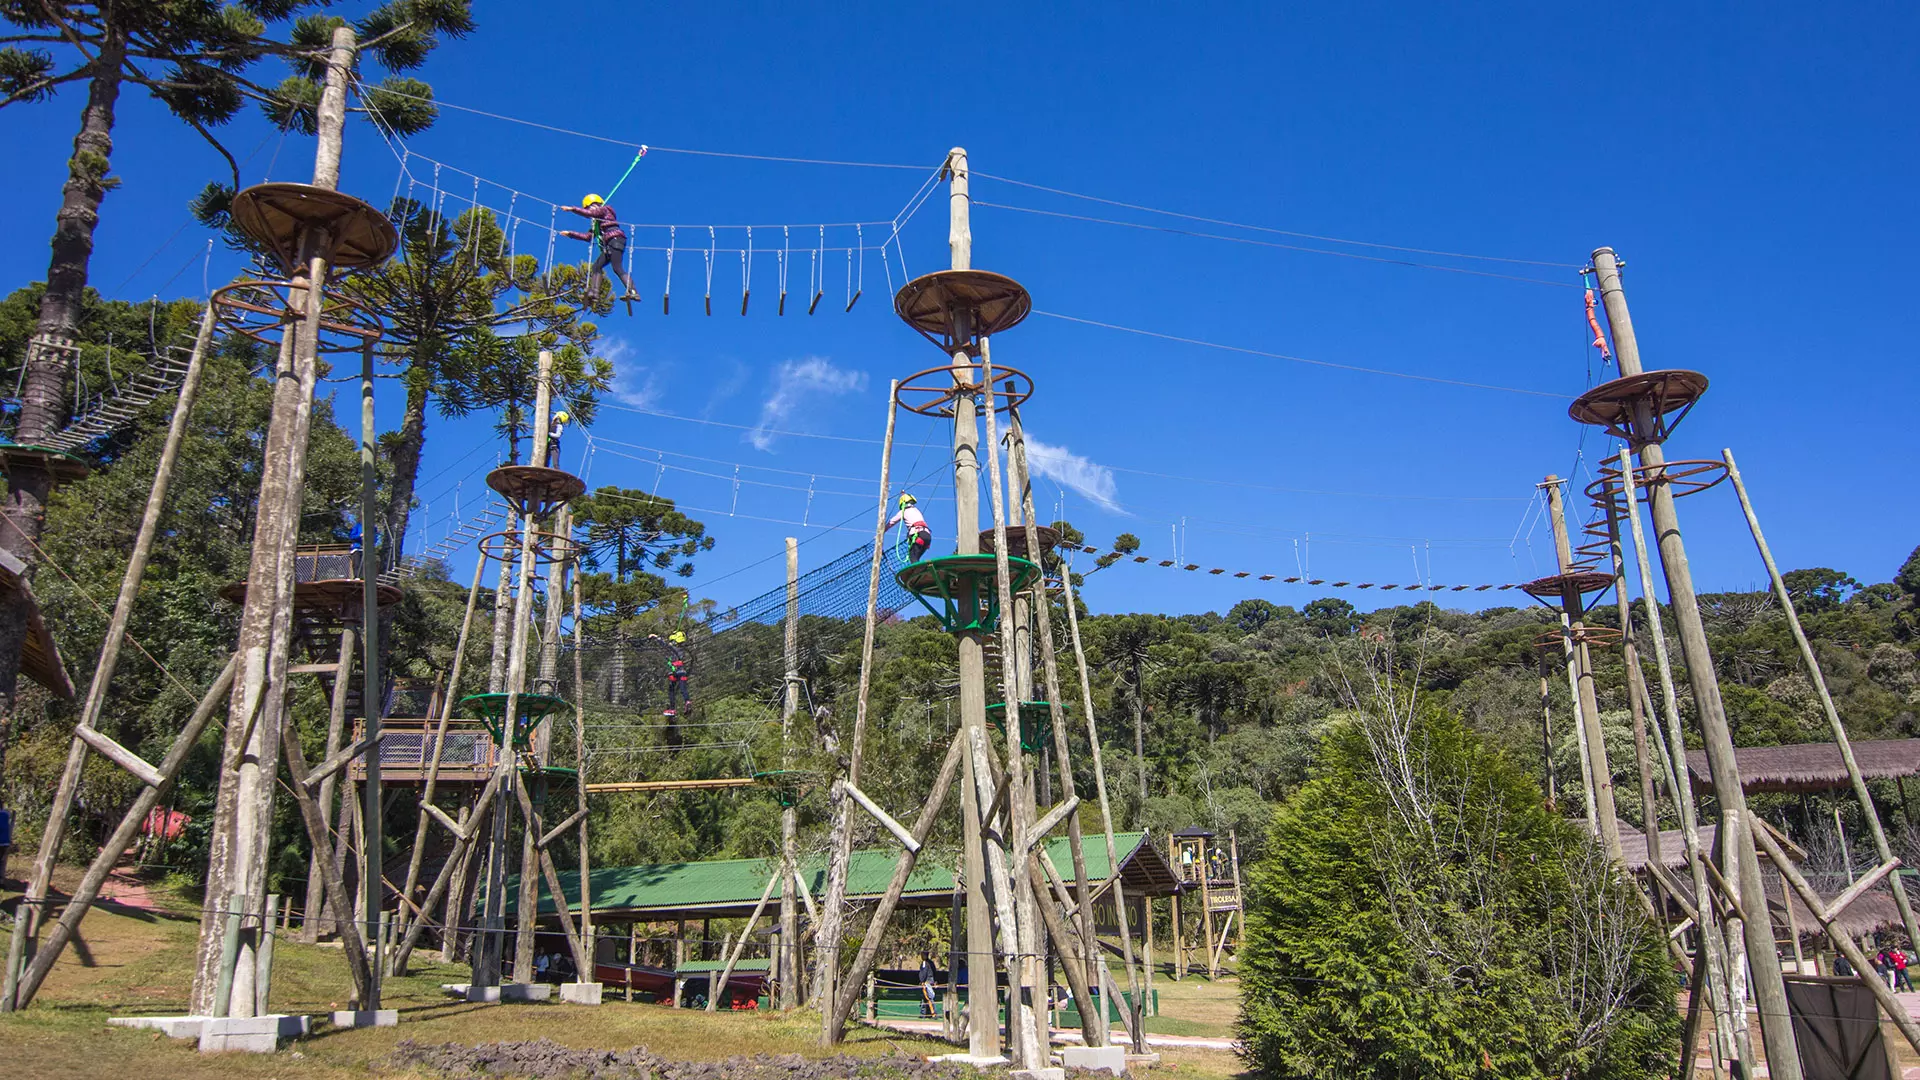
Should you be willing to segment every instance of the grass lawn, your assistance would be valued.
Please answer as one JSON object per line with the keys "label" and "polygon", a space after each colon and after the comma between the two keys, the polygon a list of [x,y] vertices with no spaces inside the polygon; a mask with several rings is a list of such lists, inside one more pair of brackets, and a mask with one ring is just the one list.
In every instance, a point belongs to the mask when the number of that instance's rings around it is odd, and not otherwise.
{"label": "grass lawn", "polygon": [[[319,1032],[276,1055],[200,1055],[193,1043],[107,1026],[107,1016],[184,1014],[198,922],[194,907],[157,891],[164,913],[97,905],[28,1010],[0,1016],[0,1058],[7,1076],[107,1080],[196,1080],[215,1077],[308,1078],[421,1076],[387,1064],[397,1041],[470,1044],[546,1038],[577,1048],[624,1049],[640,1045],[669,1058],[697,1061],[766,1053],[820,1055],[817,1014],[707,1013],[614,1001],[597,1008],[560,1005],[477,1005],[447,999],[439,984],[467,981],[466,967],[419,963],[412,974],[385,982],[385,1004],[402,1014],[399,1028]],[[350,984],[339,949],[282,940],[277,944],[271,1007],[276,1011],[319,1014],[346,1006]],[[838,1053],[863,1055],[947,1053],[954,1049],[939,1041],[855,1027]],[[1181,1050],[1166,1055],[1164,1075],[1212,1078],[1237,1074],[1240,1065],[1233,1055]],[[1231,984],[1186,983],[1174,996],[1193,1003],[1211,1032],[1219,1016],[1231,1016]],[[7,882],[7,908],[21,890],[17,882]],[[71,885],[76,874],[62,873],[54,885]],[[415,960],[437,959],[438,953],[422,951]]]}

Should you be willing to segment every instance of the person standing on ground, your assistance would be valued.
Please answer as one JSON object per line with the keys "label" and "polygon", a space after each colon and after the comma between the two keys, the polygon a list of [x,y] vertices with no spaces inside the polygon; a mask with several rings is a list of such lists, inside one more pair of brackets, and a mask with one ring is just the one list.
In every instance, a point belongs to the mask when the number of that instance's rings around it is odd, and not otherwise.
{"label": "person standing on ground", "polygon": [[930,954],[923,953],[918,975],[921,986],[923,1001],[921,1015],[927,1017],[935,1017],[936,986],[937,972]]}
{"label": "person standing on ground", "polygon": [[1891,958],[1893,963],[1894,983],[1894,989],[1912,992],[1914,988],[1908,974],[1908,968],[1911,957],[1900,947],[1896,946],[1892,951]]}

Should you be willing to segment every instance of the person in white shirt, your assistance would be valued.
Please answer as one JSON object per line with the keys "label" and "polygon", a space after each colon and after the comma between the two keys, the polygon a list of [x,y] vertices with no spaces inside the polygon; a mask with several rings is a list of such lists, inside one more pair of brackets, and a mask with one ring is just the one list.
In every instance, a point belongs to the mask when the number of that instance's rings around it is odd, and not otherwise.
{"label": "person in white shirt", "polygon": [[917,499],[910,493],[902,493],[897,500],[897,511],[887,522],[888,529],[904,521],[908,535],[910,561],[918,562],[932,544],[932,533],[924,517],[916,507]]}

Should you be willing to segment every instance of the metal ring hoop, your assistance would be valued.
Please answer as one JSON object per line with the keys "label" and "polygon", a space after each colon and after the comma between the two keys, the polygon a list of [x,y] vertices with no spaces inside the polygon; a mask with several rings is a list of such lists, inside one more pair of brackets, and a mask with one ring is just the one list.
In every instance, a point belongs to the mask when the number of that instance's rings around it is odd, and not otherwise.
{"label": "metal ring hoop", "polygon": [[[970,364],[963,368],[957,365],[948,365],[919,371],[902,380],[895,393],[895,402],[901,407],[920,415],[951,418],[955,415],[955,400],[963,396],[972,397],[984,394],[984,364]],[[1023,370],[1003,365],[993,367],[996,412],[1005,413],[1026,403],[1034,393],[1034,381]],[[963,376],[966,382],[956,381]]]}
{"label": "metal ring hoop", "polygon": [[[242,280],[216,289],[211,300],[221,312],[219,319],[230,331],[240,333],[266,344],[278,344],[268,336],[284,333],[289,325],[305,321],[305,295],[309,284],[287,280]],[[320,353],[356,352],[384,336],[384,327],[375,315],[331,290],[322,290]],[[296,305],[295,292],[302,294]]]}
{"label": "metal ring hoop", "polygon": [[[559,533],[537,529],[532,531],[535,564],[543,566],[572,561],[572,554],[568,549],[575,543],[571,538]],[[487,535],[479,541],[478,548],[482,558],[514,563],[520,560],[523,547],[520,530],[506,530]]]}
{"label": "metal ring hoop", "polygon": [[[1687,459],[1666,462],[1657,466],[1639,465],[1634,466],[1635,488],[1643,504],[1650,496],[1650,488],[1657,484],[1666,484],[1676,498],[1691,495],[1715,487],[1727,479],[1728,473],[1725,462],[1715,459]],[[1617,466],[1602,466],[1599,477],[1583,490],[1594,506],[1605,508],[1610,501],[1617,509],[1625,510],[1624,488],[1621,469]]]}
{"label": "metal ring hoop", "polygon": [[1617,628],[1602,626],[1583,626],[1572,631],[1550,630],[1537,635],[1534,640],[1535,648],[1546,649],[1560,646],[1570,637],[1576,642],[1609,647],[1622,641],[1624,634]]}

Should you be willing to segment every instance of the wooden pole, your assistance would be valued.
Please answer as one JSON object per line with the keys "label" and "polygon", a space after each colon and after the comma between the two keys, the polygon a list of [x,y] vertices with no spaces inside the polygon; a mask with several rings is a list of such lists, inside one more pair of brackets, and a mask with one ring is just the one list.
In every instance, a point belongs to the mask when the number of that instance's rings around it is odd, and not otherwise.
{"label": "wooden pole", "polygon": [[[368,340],[362,348],[360,463],[361,467],[360,520],[362,535],[361,568],[362,703],[365,716],[365,737],[371,744],[365,756],[365,779],[361,787],[362,802],[363,867],[361,880],[368,920],[367,937],[372,938],[384,904],[382,863],[384,855],[383,790],[378,742],[385,705],[384,682],[380,662],[380,623],[377,566],[370,566],[379,550],[377,536],[376,492],[378,484],[374,390],[374,344]],[[364,1010],[380,1009],[382,972],[375,965],[359,1007]]]}
{"label": "wooden pole", "polygon": [[[532,574],[538,558],[538,539],[535,516],[524,515],[507,677],[508,697],[502,730],[510,735],[519,728],[520,696],[526,692],[528,639],[532,620]],[[538,835],[538,823],[530,817],[524,823],[519,880],[520,892],[517,906],[513,981],[527,984],[534,979],[535,930],[534,919],[538,885],[533,863],[535,856],[533,841]],[[530,461],[543,464],[547,457],[553,371],[553,353],[541,349],[538,359]],[[528,749],[544,764],[543,746],[532,725],[528,725]],[[524,810],[528,801],[515,792]],[[521,786],[515,776],[515,790]]]}
{"label": "wooden pole", "polygon": [[1557,787],[1553,764],[1554,747],[1551,720],[1550,683],[1549,670],[1545,654],[1541,652],[1538,658],[1540,689],[1539,695],[1542,723],[1543,755],[1543,774],[1549,808],[1557,810]]}
{"label": "wooden pole", "polygon": [[[354,665],[355,629],[349,624],[341,630],[340,648],[330,700],[326,755],[329,760],[340,751],[346,732],[346,705],[351,673]],[[327,905],[321,861],[332,861],[333,851],[331,845],[311,851],[306,906],[301,935],[303,942],[312,943],[318,940]],[[323,825],[327,826],[330,836],[333,826],[333,806],[340,775],[336,773],[323,778],[317,797]]]}
{"label": "wooden pole", "polygon": [[[1737,1012],[1731,1007],[1735,997],[1732,985],[1732,961],[1714,911],[1706,869],[1709,856],[1699,837],[1697,813],[1689,778],[1682,774],[1675,777],[1674,790],[1698,913],[1699,940],[1707,962],[1695,968],[1704,971],[1708,1005],[1714,1016],[1718,1046],[1730,1049],[1742,1063],[1754,1060],[1743,1008]],[[1659,603],[1656,597],[1649,550],[1642,527],[1630,450],[1621,450],[1622,493],[1633,538],[1643,605],[1663,695],[1662,703],[1670,760],[1677,771],[1685,768],[1685,737]]]}
{"label": "wooden pole", "polygon": [[[183,379],[135,541],[77,726],[84,729],[97,728],[161,517],[178,453],[196,397],[215,324],[216,307],[209,301]],[[9,943],[5,990],[0,990],[0,1012],[15,1008],[14,988],[20,968],[33,949],[55,863],[78,787],[87,749],[76,739],[72,744],[48,814],[32,876],[18,910]]]}
{"label": "wooden pole", "polygon": [[[584,728],[583,626],[580,579],[577,567],[569,566],[574,638],[574,692],[576,771],[575,783],[577,811],[580,816],[577,841],[578,849],[581,915],[580,934],[590,964],[597,961],[596,938],[593,920],[587,789],[587,757]],[[597,981],[597,973],[590,966],[580,981]]]}
{"label": "wooden pole", "polygon": [[[189,1007],[197,1014],[210,1014],[216,987],[228,973],[222,970],[227,910],[238,910],[243,898],[258,906],[264,899],[271,840],[272,805],[286,717],[288,656],[291,633],[295,543],[299,524],[331,239],[323,229],[313,228],[302,234],[292,291],[304,294],[304,313],[294,337],[291,364],[277,369],[272,411],[266,438],[247,593],[240,619],[241,676],[233,687],[230,716],[245,722],[229,723],[223,759],[234,764],[224,772],[215,806],[202,920]],[[334,29],[326,81],[318,108],[318,144],[313,185],[331,190],[337,186],[347,87],[355,51],[354,31],[345,26]],[[251,1012],[254,954],[244,946],[235,956],[231,993],[243,1011]]]}
{"label": "wooden pole", "polygon": [[[1846,956],[1858,980],[1869,988],[1886,1015],[1899,1029],[1916,1051],[1920,1051],[1920,1027],[1884,980],[1876,975],[1864,950],[1835,924],[1839,909],[1858,894],[1843,896],[1830,909],[1794,865],[1791,858],[1763,828],[1755,828],[1753,839],[1766,850],[1786,881],[1810,909],[1838,950]],[[1882,863],[1882,873],[1889,868],[1889,863]],[[1897,868],[1898,860],[1890,860],[1890,865]]]}
{"label": "wooden pole", "polygon": [[[1063,598],[1077,667],[1086,727],[1092,754],[1096,788],[1113,887],[1117,891],[1120,887],[1120,862],[1113,836],[1112,817],[1083,641],[1080,634],[1070,565],[1062,571]],[[1126,913],[1122,905],[1116,915],[1133,1003],[1133,1014],[1130,1029],[1134,1034],[1135,1053],[1143,1054],[1147,1052],[1139,1014],[1140,986]]]}
{"label": "wooden pole", "polygon": [[[404,937],[394,956],[393,966],[396,971],[403,971],[431,912],[436,909],[456,878],[464,884],[470,858],[480,837],[490,824],[481,820],[493,804],[506,779],[497,765],[463,822],[465,831],[457,835],[454,849],[442,867],[420,908],[420,914],[408,924]],[[443,919],[443,932],[448,938],[459,931],[463,904],[449,899]],[[481,945],[477,943],[475,949],[475,968],[479,968]]]}
{"label": "wooden pole", "polygon": [[[281,728],[284,753],[289,772],[290,786],[308,832],[310,843],[319,846],[325,833],[316,803],[308,785],[308,777],[298,732],[289,725]],[[367,939],[362,937],[356,922],[343,917],[339,922],[341,945],[355,989],[355,1003],[362,1008],[370,999],[377,977],[368,956]],[[352,904],[344,884],[330,863],[324,867],[327,889],[337,910],[345,913]],[[234,979],[234,994],[240,994],[240,979]],[[377,752],[377,747],[370,747],[368,752]]]}
{"label": "wooden pole", "polygon": [[1005,935],[1007,921],[1011,918],[1013,950],[1009,956],[1009,1008],[1006,1020],[1017,1050],[1013,1064],[1031,1069],[1046,1065],[1041,1044],[1036,1037],[1033,992],[1039,979],[1034,967],[1039,947],[1033,888],[1024,851],[1018,849],[1035,821],[1031,784],[1023,747],[1010,569],[1004,497],[1006,488],[1002,467],[992,363],[987,339],[981,338],[982,377],[992,519],[995,542],[995,586],[1001,615],[998,628],[1001,647],[1001,689],[1006,711],[1006,766],[1008,778],[1010,832],[1014,849],[1009,868],[1012,909],[999,912]]}
{"label": "wooden pole", "polygon": [[[1880,861],[1884,863],[1893,857],[1883,826],[1852,749],[1850,739],[1827,686],[1821,667],[1797,615],[1794,603],[1774,560],[1731,450],[1724,449],[1723,457],[1747,522],[1810,679],[1814,686],[1847,770],[1851,787],[1867,825]],[[1905,885],[1897,873],[1890,880],[1893,896],[1909,942],[1920,945],[1920,930]]]}
{"label": "wooden pole", "polygon": [[[1623,862],[1611,775],[1600,721],[1589,650],[1583,634],[1585,609],[1580,589],[1569,581],[1562,589],[1563,626],[1567,632],[1565,643],[1574,698],[1583,765],[1590,794],[1588,798],[1589,828],[1600,838],[1614,862]],[[1547,490],[1559,571],[1564,578],[1575,573],[1562,493],[1563,480],[1550,474],[1542,485]]]}
{"label": "wooden pole", "polygon": [[[10,981],[9,1009],[26,1007],[74,934],[112,869],[131,844],[148,815],[171,788],[172,783],[231,686],[238,668],[237,658],[230,658],[222,673],[214,680],[158,767],[163,784],[143,788],[86,871],[48,937],[29,960],[23,960],[17,979]],[[16,916],[16,927],[30,909],[24,898]],[[45,910],[37,911],[44,920]]]}
{"label": "wooden pole", "polygon": [[[825,1046],[837,1043],[857,1001],[859,988],[876,961],[888,926],[915,866],[921,848],[903,846],[887,889],[875,907],[861,945],[829,1006],[823,1009],[830,1038],[823,1040]],[[913,836],[922,845],[931,834],[938,814],[960,769],[965,752],[964,731],[954,736],[927,799],[914,823]],[[950,977],[957,966],[950,955],[949,961]],[[956,921],[953,925],[956,935],[965,929]]]}
{"label": "wooden pole", "polygon": [[[1050,597],[1047,590],[1045,559],[1040,543],[1023,424],[1018,406],[1009,405],[1009,461],[1021,501],[1028,553],[1041,564],[1041,573],[1033,588],[1033,607],[1036,614],[1053,741],[1055,763],[1063,801],[1077,798],[1076,781],[1072,767],[1056,646],[1054,640]],[[1075,874],[1078,930],[1081,938],[1078,953],[1086,967],[1081,980],[1088,983],[1093,977],[1092,965],[1098,953],[1092,906],[1092,892],[1087,872],[1079,815],[1073,814],[1067,819],[1069,848]],[[1107,1027],[1104,1022],[1094,1023],[1089,1010],[1080,1010],[1086,1046],[1107,1046]]]}
{"label": "wooden pole", "polygon": [[[433,804],[444,750],[445,734],[459,698],[459,683],[464,670],[465,653],[477,606],[478,589],[487,561],[483,556],[477,560],[460,630],[457,636],[451,669],[433,738],[432,749],[419,802],[422,807]],[[419,816],[402,893],[410,902],[417,883],[426,847],[429,815],[423,811]],[[400,954],[395,952],[395,974],[405,974]],[[411,921],[404,919],[397,931],[404,932]],[[428,909],[423,906],[418,918],[426,918]]]}
{"label": "wooden pole", "polygon": [[[786,606],[784,624],[785,678],[781,717],[783,769],[792,769],[791,739],[792,719],[798,708],[800,687],[798,634],[799,602],[798,541],[793,536],[785,539],[786,571]],[[783,1011],[799,1006],[799,922],[795,891],[791,886],[780,890],[780,929],[773,974],[779,985],[779,1006]],[[781,874],[791,880],[797,872],[797,807],[786,804],[781,813]]]}
{"label": "wooden pole", "polygon": [[757,923],[775,889],[781,887],[784,874],[777,868],[769,878],[767,885],[752,911],[745,927],[728,955],[717,981],[710,988],[706,1011],[715,1012],[732,974]]}
{"label": "wooden pole", "polygon": [[[836,1045],[844,1025],[835,1025],[829,1003],[837,1001],[836,982],[843,928],[847,868],[851,853],[850,804],[837,785],[832,794],[831,829],[827,889],[821,917],[815,929],[815,968],[810,1000],[822,1010],[821,1045]],[[899,383],[896,379],[889,384],[886,423],[880,465],[879,494],[871,560],[854,723],[847,763],[847,782],[858,784],[862,761],[876,627],[880,572],[884,550],[890,477],[890,463],[897,412],[895,398]]]}

